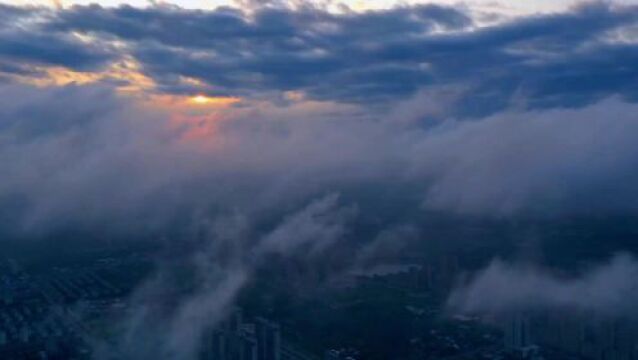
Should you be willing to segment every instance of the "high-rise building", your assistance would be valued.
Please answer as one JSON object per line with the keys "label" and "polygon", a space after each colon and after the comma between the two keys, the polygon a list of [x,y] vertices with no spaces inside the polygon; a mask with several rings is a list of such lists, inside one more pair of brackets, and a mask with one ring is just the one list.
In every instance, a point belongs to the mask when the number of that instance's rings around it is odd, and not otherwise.
{"label": "high-rise building", "polygon": [[532,335],[532,329],[531,318],[525,314],[516,313],[518,314],[513,314],[505,326],[505,346],[508,348],[519,349],[533,344]]}
{"label": "high-rise building", "polygon": [[243,313],[241,308],[237,307],[233,309],[230,315],[226,320],[224,324],[224,330],[230,333],[235,334],[239,334],[241,330],[243,322]]}
{"label": "high-rise building", "polygon": [[512,314],[504,324],[505,346],[511,349],[521,349],[533,344],[546,348],[558,350],[567,354],[574,354],[588,359],[603,360],[638,360],[638,325],[626,319],[616,319],[579,310],[565,309],[564,311],[519,313]]}
{"label": "high-rise building", "polygon": [[257,342],[257,360],[281,360],[281,337],[279,325],[276,323],[260,317],[261,318],[256,318],[255,326]]}
{"label": "high-rise building", "polygon": [[243,316],[241,308],[234,308],[226,320],[222,323],[221,328],[224,334],[228,360],[242,360],[242,352],[241,354],[242,341],[241,337],[243,332],[242,329],[243,322],[242,320]]}
{"label": "high-rise building", "polygon": [[205,360],[228,360],[228,353],[226,337],[223,332],[212,328],[205,331],[203,337],[203,343],[202,343],[200,359]]}
{"label": "high-rise building", "polygon": [[280,327],[276,322],[270,321],[264,318],[256,318],[254,328],[243,323],[243,316],[241,308],[235,308],[225,320],[213,327],[211,327],[205,331],[202,337],[202,344],[199,358],[202,360],[281,360],[281,342]]}
{"label": "high-rise building", "polygon": [[257,360],[257,341],[251,337],[246,334],[242,334],[239,338],[240,352],[240,360]]}

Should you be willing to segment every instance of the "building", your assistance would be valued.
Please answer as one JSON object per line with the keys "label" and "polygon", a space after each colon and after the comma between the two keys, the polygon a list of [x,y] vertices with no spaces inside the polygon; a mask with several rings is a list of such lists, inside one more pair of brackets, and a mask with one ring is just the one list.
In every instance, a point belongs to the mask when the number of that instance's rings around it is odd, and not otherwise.
{"label": "building", "polygon": [[520,349],[534,344],[532,334],[532,321],[531,317],[525,314],[518,313],[513,315],[506,321],[504,335],[505,347],[511,349]]}
{"label": "building", "polygon": [[505,347],[509,349],[522,349],[534,344],[545,348],[552,349],[594,360],[638,360],[638,325],[630,319],[611,318],[573,309],[563,309],[563,311],[547,311],[512,314],[504,324]]}
{"label": "building", "polygon": [[234,334],[238,334],[241,332],[243,323],[243,312],[241,308],[235,307],[230,315],[225,321],[222,326],[224,331]]}
{"label": "building", "polygon": [[246,334],[244,334],[239,337],[240,351],[240,360],[257,360],[257,341],[252,337]]}
{"label": "building", "polygon": [[257,341],[257,360],[281,360],[281,341],[280,326],[276,323],[260,317],[256,319],[255,326],[255,330]]}
{"label": "building", "polygon": [[205,331],[203,336],[199,359],[203,360],[229,360],[228,355],[226,337],[223,332],[216,329],[210,328]]}
{"label": "building", "polygon": [[[235,308],[227,318],[219,324],[206,330],[203,335],[199,359],[204,360],[258,360],[259,344],[252,331],[246,330],[246,326],[243,322],[243,314],[241,308]],[[279,353],[279,347],[274,352],[271,346],[264,351],[264,353]],[[273,337],[270,330],[265,330],[266,338],[270,339]],[[273,344],[272,339],[263,344]],[[277,344],[279,343],[278,332],[277,334]],[[270,357],[269,359],[279,359]]]}

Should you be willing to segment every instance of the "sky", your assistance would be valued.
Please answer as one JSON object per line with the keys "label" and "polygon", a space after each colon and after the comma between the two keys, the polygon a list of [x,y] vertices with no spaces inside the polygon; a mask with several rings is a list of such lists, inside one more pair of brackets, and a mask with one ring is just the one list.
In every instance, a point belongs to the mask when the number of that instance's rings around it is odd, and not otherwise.
{"label": "sky", "polygon": [[[564,9],[577,4],[579,0],[561,0],[555,1],[545,0],[508,2],[504,1],[478,0],[461,1],[453,0],[426,1],[420,0],[347,0],[341,1],[330,0],[322,2],[314,0],[314,4],[330,4],[335,10],[338,5],[343,4],[355,10],[380,9],[385,9],[400,5],[407,5],[433,3],[448,5],[466,4],[474,6],[482,6],[496,9],[500,8],[504,11],[510,11],[518,13],[541,12]],[[121,0],[93,1],[89,0],[10,0],[5,3],[21,5],[37,5],[56,6],[88,5],[92,3],[98,3],[103,6],[118,6],[124,4],[135,6],[148,6],[153,5],[154,1],[142,0],[127,1]],[[162,3],[176,5],[183,8],[194,9],[213,9],[220,6],[245,6],[248,1],[240,0],[175,0]],[[635,0],[613,0],[618,3],[628,4],[635,3]]]}
{"label": "sky", "polygon": [[[501,77],[500,91],[509,92],[508,87],[518,86],[520,91],[547,86],[532,102],[545,95],[546,101],[560,80],[553,84],[547,75],[551,66],[559,67],[557,77],[568,76],[566,54],[571,53],[574,61],[593,61],[581,66],[605,66],[602,46],[624,54],[607,55],[607,61],[628,59],[633,55],[627,45],[632,43],[635,33],[633,18],[635,7],[619,2],[587,3],[551,2],[551,8],[540,2],[518,2],[515,7],[492,2],[460,3],[379,3],[371,13],[351,2],[346,9],[333,4],[242,1],[230,7],[202,6],[194,4],[130,6],[110,6],[114,4],[49,7],[7,6],[3,8],[5,44],[2,77],[12,81],[40,86],[75,84],[111,83],[121,92],[140,97],[153,97],[155,104],[225,105],[252,100],[281,101],[313,100],[357,104],[372,100],[376,103],[412,96],[419,91],[443,85],[459,85],[461,76],[479,77],[473,85],[480,86]],[[595,85],[605,87],[605,82],[620,80],[621,75],[616,73]],[[535,80],[534,71],[545,71]],[[317,82],[325,74],[328,83]],[[599,58],[592,56],[597,45]],[[505,65],[500,73],[493,67]],[[547,48],[538,42],[548,40]],[[462,58],[466,50],[471,57]],[[523,82],[526,73],[532,75]],[[572,69],[574,78],[578,69]]]}
{"label": "sky", "polygon": [[384,4],[373,11],[304,2],[289,3],[244,1],[229,7],[179,6],[156,4],[142,7],[89,5],[50,7],[0,4],[0,157],[8,175],[0,181],[0,206],[5,206],[4,227],[20,232],[47,232],[76,223],[87,227],[108,222],[135,222],[149,228],[208,211],[271,211],[330,193],[348,192],[353,188],[400,188],[423,210],[495,217],[636,211],[638,146],[634,145],[638,66],[638,6],[619,2],[557,3],[548,8],[541,2],[520,2],[516,11],[493,2],[486,7],[457,3]]}

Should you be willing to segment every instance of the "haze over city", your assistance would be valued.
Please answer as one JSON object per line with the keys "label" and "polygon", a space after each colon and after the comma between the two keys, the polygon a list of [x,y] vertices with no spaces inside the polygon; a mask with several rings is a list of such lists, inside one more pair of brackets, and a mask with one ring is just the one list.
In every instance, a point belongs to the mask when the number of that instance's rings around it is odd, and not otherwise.
{"label": "haze over city", "polygon": [[152,1],[17,0],[0,2],[0,359],[128,359],[285,360],[446,359],[638,359],[638,245],[638,1],[391,1],[284,0]]}

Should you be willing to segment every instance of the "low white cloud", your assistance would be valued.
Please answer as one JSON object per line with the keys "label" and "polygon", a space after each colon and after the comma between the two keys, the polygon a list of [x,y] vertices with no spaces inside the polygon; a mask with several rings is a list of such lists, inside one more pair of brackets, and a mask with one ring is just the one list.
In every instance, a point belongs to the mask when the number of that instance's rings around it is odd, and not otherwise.
{"label": "low white cloud", "polygon": [[494,315],[511,312],[535,310],[558,310],[562,309],[583,310],[609,316],[637,316],[635,305],[638,300],[638,263],[635,258],[627,254],[620,254],[615,256],[606,263],[592,268],[578,276],[567,277],[554,274],[546,269],[525,265],[509,264],[496,260],[474,277],[470,282],[455,289],[448,298],[448,305],[453,312]]}
{"label": "low white cloud", "polygon": [[[341,206],[335,193],[314,200],[302,208],[287,215],[271,231],[261,233],[252,228],[250,219],[242,214],[234,214],[209,221],[203,220],[198,223],[205,236],[202,245],[195,247],[191,255],[183,259],[172,259],[168,262],[160,264],[155,275],[142,284],[129,299],[130,307],[125,315],[113,323],[119,334],[110,345],[99,341],[95,347],[96,359],[110,359],[114,354],[123,358],[184,359],[196,359],[203,335],[207,329],[216,325],[227,316],[239,293],[271,256],[276,255],[286,259],[309,260],[322,255],[332,246],[338,245],[356,213],[351,206]],[[193,278],[183,277],[184,269],[192,270]],[[192,285],[183,290],[185,280]]]}
{"label": "low white cloud", "polygon": [[[222,120],[211,120],[212,135],[192,141],[185,136],[191,129],[188,123],[177,126],[165,115],[142,109],[111,94],[108,88],[74,86],[58,89],[40,89],[3,84],[0,99],[0,162],[4,171],[0,183],[0,204],[7,219],[4,225],[26,232],[44,233],[66,226],[92,227],[107,223],[109,229],[125,231],[157,229],[208,211],[232,211],[236,208],[245,212],[281,211],[323,194],[363,187],[370,189],[404,188],[414,198],[421,198],[424,208],[456,213],[490,216],[590,214],[638,211],[638,157],[636,105],[611,99],[580,109],[509,111],[474,121],[459,121],[452,119],[424,127],[414,120],[404,124],[370,112],[361,117],[350,111],[331,113],[327,110],[302,116],[296,107],[256,112],[245,108]],[[9,94],[22,94],[14,102]]]}

